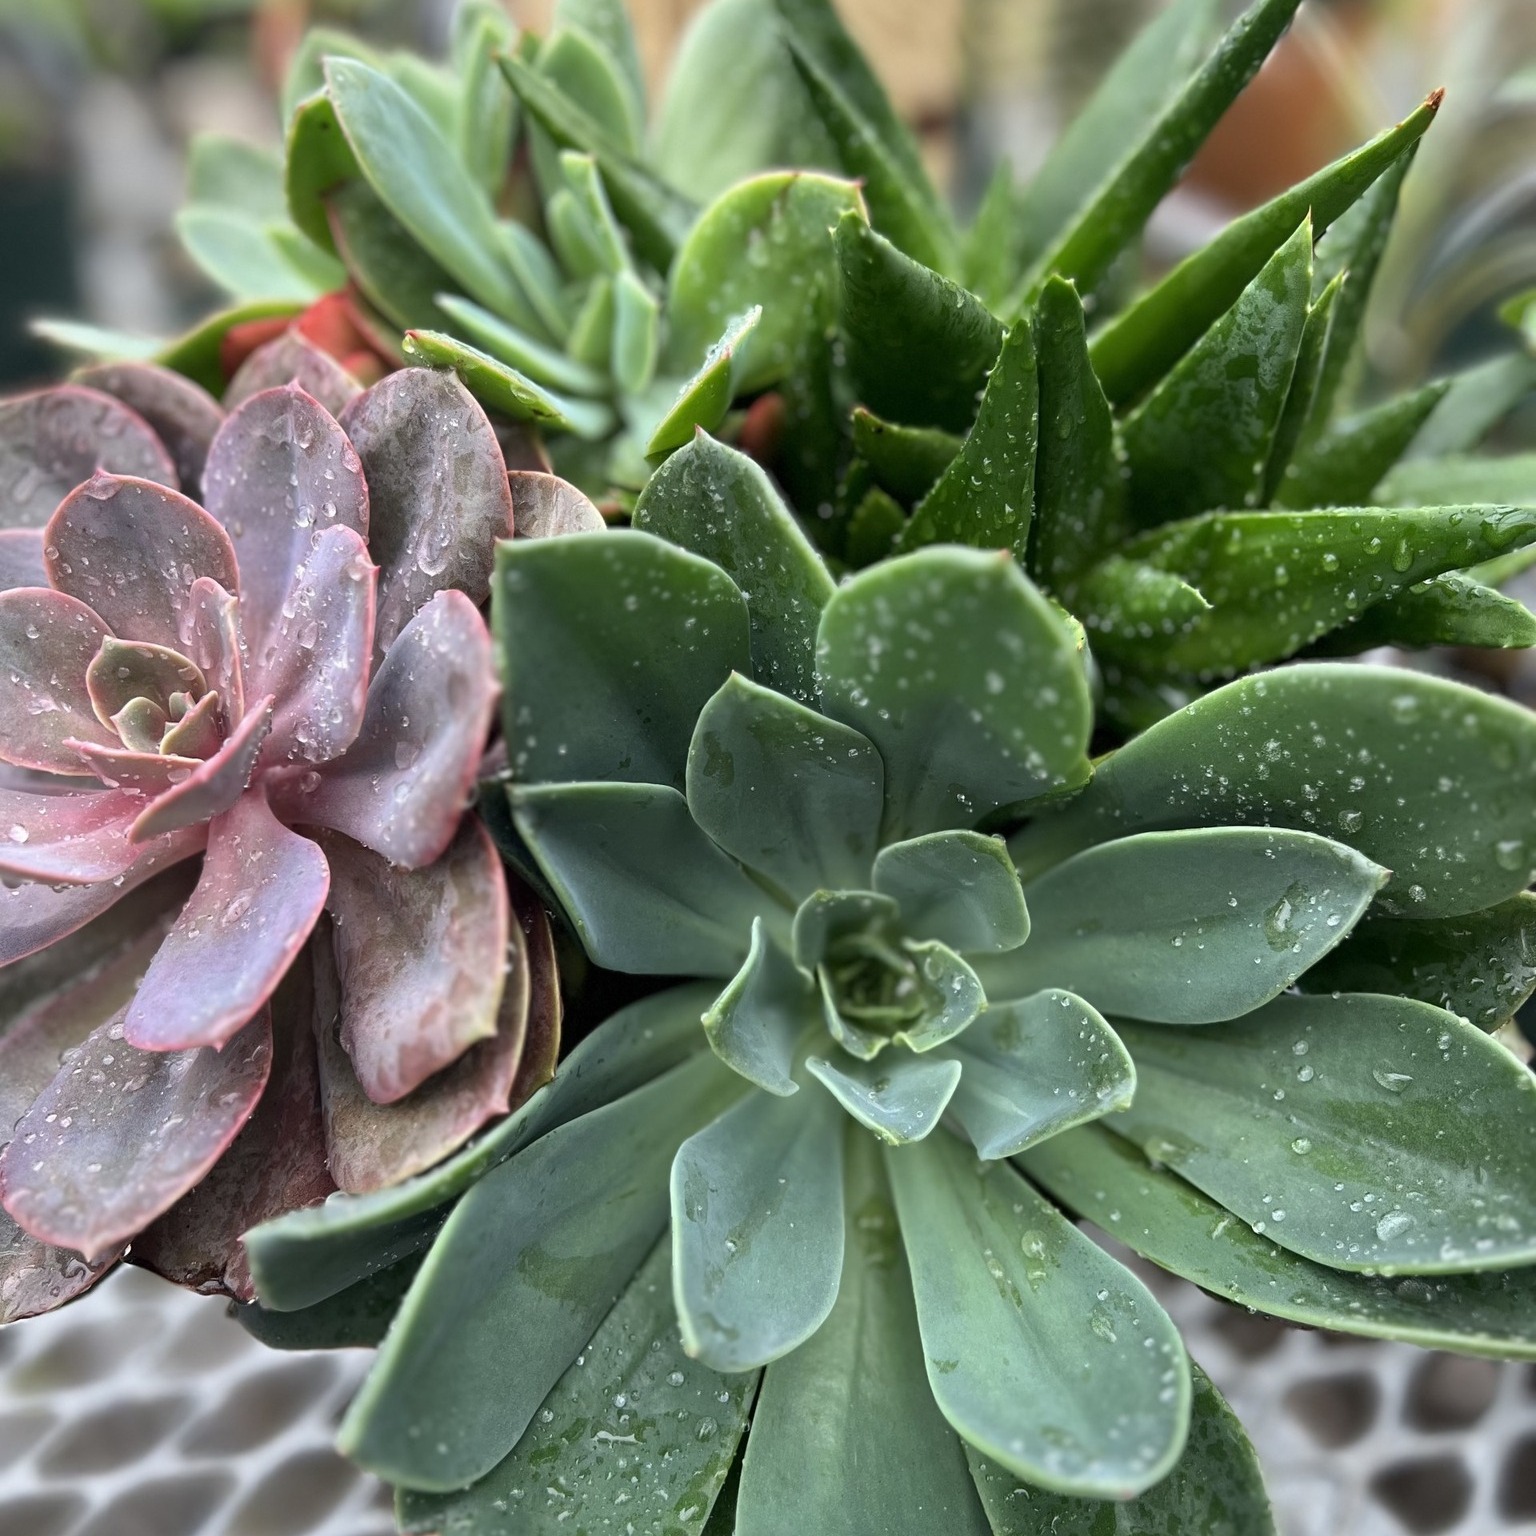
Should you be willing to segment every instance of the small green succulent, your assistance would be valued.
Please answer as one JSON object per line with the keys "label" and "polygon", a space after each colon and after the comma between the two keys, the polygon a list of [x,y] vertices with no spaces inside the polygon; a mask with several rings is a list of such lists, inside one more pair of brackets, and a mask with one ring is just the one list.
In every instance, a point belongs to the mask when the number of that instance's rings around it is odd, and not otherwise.
{"label": "small green succulent", "polygon": [[1085,1532],[1124,1498],[1135,1530],[1269,1531],[1268,1509],[1247,1445],[1143,1285],[1073,1224],[1083,1215],[1157,1263],[1246,1304],[1314,1324],[1480,1353],[1534,1356],[1536,1078],[1491,1036],[1536,981],[1517,959],[1533,933],[1536,725],[1526,713],[1453,684],[1390,670],[1313,664],[1235,682],[1180,710],[1095,766],[1082,637],[1006,554],[935,545],[835,583],[758,466],[702,434],[652,477],[629,530],[502,545],[494,594],[510,783],[498,836],[604,968],[667,980],[593,1032],[530,1103],[454,1159],[402,1188],[295,1214],[247,1235],[261,1306],[247,1321],[276,1341],[377,1339],[380,1315],[399,1309],[341,1437],[350,1455],[400,1487],[403,1529],[459,1535],[592,1528],[630,1508],[640,1529]]}

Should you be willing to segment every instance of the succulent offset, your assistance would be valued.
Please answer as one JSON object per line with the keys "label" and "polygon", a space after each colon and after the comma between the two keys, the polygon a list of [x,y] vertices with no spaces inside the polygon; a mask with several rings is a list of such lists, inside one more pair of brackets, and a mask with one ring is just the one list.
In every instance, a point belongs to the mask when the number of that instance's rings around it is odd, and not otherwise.
{"label": "succulent offset", "polygon": [[483,603],[495,540],[512,529],[509,479],[489,420],[452,376],[411,369],[331,402],[346,426],[296,383],[242,393],[228,414],[182,377],[143,364],[120,364],[0,406],[0,444],[9,512],[0,626],[6,668],[0,954],[11,1019],[0,1044],[5,1101],[3,1304],[11,1317],[64,1301],[123,1253],[199,1287],[251,1294],[238,1237],[251,1223],[342,1189],[375,1189],[431,1165],[549,1074],[557,1032],[544,918],[531,901],[512,908],[501,863],[483,826],[463,814],[486,744],[496,691]]}

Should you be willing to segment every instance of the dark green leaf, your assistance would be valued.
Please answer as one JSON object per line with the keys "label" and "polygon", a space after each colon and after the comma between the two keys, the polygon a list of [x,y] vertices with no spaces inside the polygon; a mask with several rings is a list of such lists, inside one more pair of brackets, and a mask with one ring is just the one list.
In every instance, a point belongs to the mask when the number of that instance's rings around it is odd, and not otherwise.
{"label": "dark green leaf", "polygon": [[285,191],[289,214],[295,225],[323,250],[333,250],[334,244],[326,209],[326,198],[339,187],[361,175],[359,165],[329,97],[323,93],[308,97],[299,106],[288,124],[285,155]]}
{"label": "dark green leaf", "polygon": [[898,901],[906,933],[939,941],[964,953],[1006,951],[1023,944],[1030,933],[1030,921],[1020,883],[1002,840],[967,831],[945,831],[882,847],[873,864],[873,889]]}
{"label": "dark green leaf", "polygon": [[515,1508],[518,1536],[560,1536],[601,1525],[615,1509],[635,1501],[634,1458],[642,1458],[645,1470],[644,1509],[673,1536],[698,1536],[734,1459],[760,1379],[755,1372],[724,1376],[687,1359],[679,1345],[670,1279],[670,1244],[659,1242],[579,1356],[553,1387],[540,1412],[510,1455],[475,1485],[443,1496],[402,1491],[398,1509],[402,1531],[450,1536],[505,1536],[509,1511]]}
{"label": "dark green leaf", "polygon": [[880,484],[895,496],[910,502],[917,500],[929,490],[962,448],[963,438],[942,429],[904,426],[884,421],[863,407],[856,407],[852,415],[852,432],[855,451],[867,462]]}
{"label": "dark green leaf", "polygon": [[901,1145],[922,1139],[938,1126],[962,1073],[959,1062],[904,1052],[888,1052],[875,1063],[840,1056],[835,1062],[813,1056],[807,1057],[806,1070],[817,1078],[849,1115],[890,1145]]}
{"label": "dark green leaf", "polygon": [[1536,844],[1536,808],[1519,788],[1536,770],[1536,720],[1517,707],[1458,685],[1396,669],[1301,664],[1230,684],[1164,719],[1099,765],[1092,785],[1060,815],[1041,820],[1011,841],[1010,850],[1025,878],[1078,849],[1137,829],[1235,824],[1288,826],[1338,837],[1394,874],[1377,902],[1396,914],[1438,918],[1478,910],[1514,895],[1531,882]]}
{"label": "dark green leaf", "polygon": [[815,700],[815,635],[821,612],[835,588],[830,574],[762,469],[745,455],[700,432],[654,473],[635,508],[634,525],[717,564],[745,593],[750,622],[753,671],[764,684],[809,704]]}
{"label": "dark green leaf", "polygon": [[741,388],[743,345],[761,317],[761,305],[755,305],[729,322],[694,374],[682,384],[677,397],[652,432],[645,449],[647,458],[654,462],[691,442],[697,428],[711,434],[719,428]]}
{"label": "dark green leaf", "polygon": [[492,613],[505,691],[503,720],[513,775],[525,781],[624,778],[683,787],[689,745],[701,708],[733,671],[750,672],[748,613],[740,592],[724,573],[706,561],[642,533],[602,534],[503,543],[497,554]]}
{"label": "dark green leaf", "polygon": [[897,542],[906,524],[907,516],[900,504],[877,485],[869,489],[856,506],[847,524],[844,555],[850,568],[858,569],[895,555]]}
{"label": "dark green leaf", "polygon": [[1357,621],[1324,637],[1314,651],[1323,654],[1354,654],[1385,645],[1417,648],[1446,645],[1508,648],[1536,646],[1536,616],[1525,604],[1464,573],[1452,571],[1405,590],[1371,608]]}
{"label": "dark green leaf", "polygon": [[1536,988],[1536,895],[1523,893],[1487,909],[1461,917],[1436,920],[1370,918],[1301,978],[1301,989],[1310,992],[1346,991],[1403,994],[1462,1016],[1481,1029],[1493,1030],[1511,1017]]}
{"label": "dark green leaf", "polygon": [[[694,822],[681,793],[662,785],[600,782],[512,786],[513,819],[595,964],[636,974],[732,977],[746,957],[754,917],[770,918],[771,899],[706,837]],[[777,912],[787,930],[788,912]]]}
{"label": "dark green leaf", "polygon": [[838,589],[824,611],[818,639],[818,669],[827,710],[872,739],[885,764],[885,829],[888,839],[977,823],[1000,810],[1085,779],[1090,710],[1086,679],[1071,631],[1007,555],[937,548],[906,556],[863,572]]}
{"label": "dark green leaf", "polygon": [[1333,324],[1333,315],[1346,281],[1346,274],[1339,274],[1328,283],[1308,309],[1288,393],[1269,450],[1258,501],[1263,505],[1270,505],[1277,495],[1280,483],[1305,433],[1309,419],[1317,402]]}
{"label": "dark green leaf", "polygon": [[251,1336],[268,1348],[303,1351],[338,1348],[374,1348],[382,1341],[420,1266],[420,1258],[415,1253],[323,1300],[299,1310],[273,1311],[256,1302],[231,1305],[230,1313]]}
{"label": "dark green leaf", "polygon": [[[970,1149],[948,1134],[885,1153],[912,1279],[930,1386],[941,1412],[970,1444],[1017,1475],[1064,1493],[1111,1498],[1131,1497],[1167,1475],[1183,1447],[1189,1415],[1190,1391],[1187,1362],[1176,1329],[1138,1280],[1064,1218],[1004,1163],[979,1164]],[[1051,1391],[1020,1391],[1029,1382],[1051,1384]]]}
{"label": "dark green leaf", "polygon": [[985,549],[1010,549],[1022,564],[1027,549],[1034,495],[1034,479],[1038,418],[1038,390],[1033,317],[1025,316],[1009,332],[985,388],[977,417],[959,452],[915,509],[899,544],[908,550],[934,543],[957,543]]}
{"label": "dark green leaf", "polygon": [[1122,655],[1139,671],[1150,670],[1146,663],[1156,652],[1148,642],[1167,644],[1173,637],[1186,634],[1211,607],[1201,591],[1178,575],[1143,561],[1114,553],[1072,583],[1073,608],[1080,613],[1086,629],[1093,634],[1095,650],[1107,656]]}
{"label": "dark green leaf", "polygon": [[876,850],[882,803],[883,767],[874,747],[862,734],[741,677],[732,676],[701,711],[689,752],[687,778],[688,805],[697,823],[718,845],[799,901],[817,890],[859,889],[867,885]]}
{"label": "dark green leaf", "polygon": [[1135,1103],[1106,1123],[1282,1247],[1335,1269],[1392,1273],[1461,1273],[1531,1262],[1536,1244],[1536,1078],[1501,1045],[1450,1013],[1410,999],[1366,994],[1282,996],[1242,1020],[1192,1032],[1124,1022],[1117,1026],[1137,1065]]}
{"label": "dark green leaf", "polygon": [[728,1103],[739,1081],[705,1052],[651,1083],[556,1129],[476,1184],[447,1221],[342,1425],[337,1443],[357,1463],[402,1487],[449,1492],[485,1475],[517,1444],[545,1399],[626,1286],[666,1224],[666,1172],[679,1143]]}
{"label": "dark green leaf", "polygon": [[976,415],[978,398],[1001,348],[1005,328],[972,294],[906,256],[868,226],[867,220],[850,213],[838,221],[835,244],[841,275],[841,325],[846,337],[849,368],[860,402],[888,419],[957,432],[968,431]]}
{"label": "dark green leaf", "polygon": [[739,972],[702,1015],[705,1034],[716,1055],[734,1071],[756,1085],[783,1098],[799,1092],[792,1073],[799,1044],[821,1020],[820,1004],[814,987],[777,944],[770,941],[761,918],[753,920],[750,951]]}
{"label": "dark green leaf", "polygon": [[1536,1358],[1536,1267],[1447,1277],[1393,1279],[1344,1272],[1299,1258],[1256,1233],[1188,1183],[1145,1158],[1133,1145],[1093,1124],[1032,1148],[1019,1160],[1029,1176],[1080,1216],[1092,1221],[1143,1256],[1212,1293],[1242,1305],[1312,1327],[1399,1340],[1424,1347],[1499,1357]]}
{"label": "dark green leaf", "polygon": [[447,315],[436,302],[438,295],[455,287],[451,277],[418,245],[360,176],[336,185],[324,197],[323,208],[336,252],[363,297],[391,324],[401,330],[446,326]]}

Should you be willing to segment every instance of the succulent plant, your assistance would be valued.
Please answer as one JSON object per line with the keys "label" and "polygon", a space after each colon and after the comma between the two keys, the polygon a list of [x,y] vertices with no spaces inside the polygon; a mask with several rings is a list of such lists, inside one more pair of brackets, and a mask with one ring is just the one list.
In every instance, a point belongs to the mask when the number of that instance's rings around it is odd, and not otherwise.
{"label": "succulent plant", "polygon": [[1095,765],[1082,637],[1007,554],[935,545],[835,583],[760,467],[702,433],[652,477],[628,531],[501,546],[492,607],[503,667],[509,810],[497,840],[565,915],[596,965],[668,980],[593,1032],[524,1108],[442,1166],[392,1190],[291,1215],[251,1233],[256,1332],[277,1342],[375,1342],[394,1321],[341,1434],[345,1450],[400,1487],[403,1529],[453,1534],[595,1528],[616,1512],[656,1530],[1089,1530],[1127,1498],[1126,1529],[1270,1530],[1267,1506],[1246,1443],[1147,1290],[1073,1224],[1085,1216],[1150,1260],[1249,1306],[1319,1326],[1530,1358],[1534,1077],[1491,1035],[1529,991],[1536,722],[1511,704],[1410,672],[1313,663],[1235,682],[1187,706]]}
{"label": "succulent plant", "polygon": [[342,1190],[377,1189],[430,1166],[550,1075],[559,1038],[548,929],[538,904],[508,881],[483,824],[464,813],[490,728],[496,690],[484,618],[493,544],[513,526],[508,473],[489,420],[453,376],[409,368],[333,402],[341,421],[296,383],[263,386],[295,363],[341,369],[287,334],[253,354],[229,414],[182,376],[138,362],[89,370],[81,381],[0,403],[0,477],[12,526],[1,535],[0,643],[11,683],[5,694],[0,983],[10,1017],[0,1041],[6,1149],[0,1157],[0,1296],[7,1319],[69,1300],[123,1254],[202,1289],[251,1294],[239,1237],[253,1222]]}

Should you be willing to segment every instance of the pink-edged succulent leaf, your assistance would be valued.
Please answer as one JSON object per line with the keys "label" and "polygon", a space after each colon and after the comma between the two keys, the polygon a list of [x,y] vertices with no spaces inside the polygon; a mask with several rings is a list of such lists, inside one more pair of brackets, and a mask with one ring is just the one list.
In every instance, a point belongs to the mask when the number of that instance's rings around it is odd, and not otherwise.
{"label": "pink-edged succulent leaf", "polygon": [[222,1051],[145,1052],[125,1040],[123,1012],[96,1028],[64,1063],[15,1128],[14,1138],[0,1158],[0,1190],[5,1208],[25,1232],[42,1241],[75,1250],[89,1261],[108,1253],[168,1209],[205,1176],[251,1115],[266,1082],[273,1057],[270,1021],[265,1007]]}
{"label": "pink-edged succulent leaf", "polygon": [[495,1035],[509,941],[510,913],[502,865],[488,834],[475,818],[466,817],[452,845],[442,857],[419,871],[400,868],[344,836],[324,832],[318,837],[332,872],[326,909],[332,914],[335,954],[342,989],[341,1038],[365,1094],[377,1104],[399,1100],[455,1061],[477,1041]]}
{"label": "pink-edged succulent leaf", "polygon": [[164,715],[174,694],[180,692],[201,698],[208,686],[200,669],[190,659],[171,647],[138,641],[123,641],[107,635],[85,670],[86,687],[98,722],[116,732],[115,718],[131,700],[142,699],[153,701]]}
{"label": "pink-edged succulent leaf", "polygon": [[49,584],[43,554],[44,541],[42,529],[0,529],[0,592],[19,587],[45,587]]}
{"label": "pink-edged succulent leaf", "polygon": [[330,527],[319,535],[298,571],[276,627],[268,631],[265,654],[250,656],[248,672],[250,690],[273,695],[276,700],[272,733],[263,750],[263,765],[324,763],[340,755],[358,735],[365,709],[373,638],[376,573],[363,538],[349,527]]}
{"label": "pink-edged succulent leaf", "polygon": [[152,1051],[176,1051],[228,1042],[269,998],[307,938],[324,904],[329,878],[325,858],[316,844],[286,828],[274,817],[260,792],[242,795],[233,808],[210,824],[208,851],[197,887],[155,958],[126,1017],[126,1037],[133,1045]]}
{"label": "pink-edged succulent leaf", "polygon": [[475,606],[460,592],[443,592],[431,599],[395,640],[370,685],[363,725],[351,749],[319,771],[318,783],[298,778],[283,784],[280,807],[287,819],[327,827],[342,832],[398,865],[417,870],[439,858],[453,839],[484,748],[496,694],[488,631]]}
{"label": "pink-edged succulent leaf", "polygon": [[14,879],[65,885],[87,885],[117,879],[133,866],[143,851],[128,836],[145,803],[140,795],[124,790],[93,788],[70,795],[37,794],[15,791],[0,791],[0,873]]}
{"label": "pink-edged succulent leaf", "polygon": [[52,946],[91,923],[148,880],[202,851],[207,841],[207,827],[199,825],[140,848],[134,863],[117,878],[87,886],[56,887],[34,883],[0,888],[0,969]]}
{"label": "pink-edged succulent leaf", "polygon": [[289,971],[272,999],[273,1068],[257,1110],[210,1172],[196,1187],[134,1239],[129,1260],[194,1290],[249,1302],[255,1294],[240,1237],[253,1226],[325,1199],[336,1187],[328,1170],[315,1041],[311,1021],[313,997],[310,967],[303,956]]}
{"label": "pink-edged succulent leaf", "polygon": [[141,843],[191,825],[208,822],[229,812],[245,795],[263,744],[271,729],[273,699],[269,696],[257,701],[213,757],[198,764],[194,770],[143,808],[129,832],[133,842]]}
{"label": "pink-edged succulent leaf", "polygon": [[252,396],[230,414],[211,447],[204,477],[207,510],[228,530],[238,556],[241,579],[238,589],[242,633],[250,656],[263,657],[281,624],[283,604],[317,532],[331,526],[346,526],[366,538],[368,530],[368,494],[358,456],[332,416],[303,389],[288,385]]}
{"label": "pink-edged succulent leaf", "polygon": [[0,685],[0,757],[17,766],[67,774],[81,774],[84,770],[76,753],[65,743],[74,738],[106,746],[121,745],[115,733],[96,718],[86,680],[87,670],[109,631],[91,609],[79,600],[45,588],[19,588],[0,593]]}
{"label": "pink-edged succulent leaf", "polygon": [[225,393],[225,407],[231,411],[257,394],[279,386],[295,384],[321,404],[333,416],[339,417],[348,404],[361,393],[364,386],[333,358],[295,329],[289,329],[253,351],[238,368]]}
{"label": "pink-edged succulent leaf", "polygon": [[216,400],[200,386],[179,373],[152,363],[127,361],[93,365],[76,372],[73,381],[113,397],[134,410],[152,429],[173,460],[182,489],[195,497],[200,486],[207,450],[225,414]]}
{"label": "pink-edged succulent leaf", "polygon": [[217,755],[224,743],[222,730],[223,702],[217,691],[211,691],[196,702],[167,730],[160,743],[160,752],[184,760],[207,761]]}
{"label": "pink-edged succulent leaf", "polygon": [[379,1104],[367,1095],[340,1040],[343,997],[332,954],[319,942],[314,950],[315,1026],[320,1055],[321,1084],[330,1168],[340,1190],[360,1194],[389,1186],[432,1166],[466,1141],[483,1124],[508,1110],[526,1034],[530,983],[522,929],[513,924],[511,954],[494,1036],[478,1043],[409,1096],[390,1104]]}
{"label": "pink-edged succulent leaf", "polygon": [[62,385],[0,402],[0,500],[8,527],[43,529],[64,496],[99,470],[139,477],[173,487],[180,483],[170,456],[146,421],[118,400],[100,391],[75,385]]}
{"label": "pink-edged succulent leaf", "polygon": [[606,523],[599,509],[579,489],[554,474],[523,470],[509,472],[508,478],[513,502],[515,531],[518,537],[555,537],[576,533],[604,531]]}
{"label": "pink-edged succulent leaf", "polygon": [[389,375],[352,402],[340,421],[360,456],[370,490],[370,548],[380,570],[375,648],[381,657],[416,612],[438,591],[457,588],[478,605],[488,600],[495,542],[511,535],[513,504],[500,444],[484,410],[454,374],[410,367]]}
{"label": "pink-edged succulent leaf", "polygon": [[236,722],[244,715],[244,668],[241,654],[237,599],[219,583],[209,578],[197,578],[189,589],[187,606],[183,614],[179,648],[198,665],[220,697],[225,724]]}
{"label": "pink-edged succulent leaf", "polygon": [[164,707],[148,698],[136,696],[131,698],[111,717],[110,724],[126,747],[132,752],[144,754],[157,751],[168,724],[168,716]]}
{"label": "pink-edged succulent leaf", "polygon": [[143,479],[99,474],[67,495],[45,529],[45,554],[51,585],[90,606],[117,638],[177,647],[193,581],[207,576],[233,591],[238,585],[235,551],[225,530],[198,505],[179,493]]}
{"label": "pink-edged succulent leaf", "polygon": [[[198,759],[155,752],[105,748],[83,742],[70,742],[84,763],[105,787],[131,790],[147,795],[159,795],[185,779],[202,765]],[[142,798],[135,807],[136,814],[143,812]]]}

